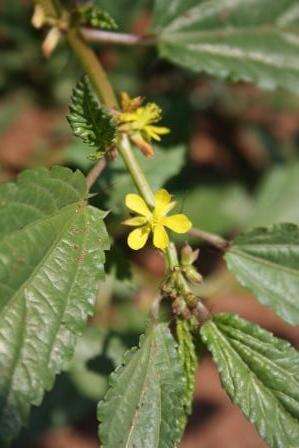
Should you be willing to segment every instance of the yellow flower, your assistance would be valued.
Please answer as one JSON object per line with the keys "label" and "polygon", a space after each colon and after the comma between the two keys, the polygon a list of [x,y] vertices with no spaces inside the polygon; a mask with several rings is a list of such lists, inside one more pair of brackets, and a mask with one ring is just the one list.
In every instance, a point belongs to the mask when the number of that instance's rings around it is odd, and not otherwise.
{"label": "yellow flower", "polygon": [[153,211],[149,209],[142,197],[137,194],[127,194],[125,201],[127,207],[131,210],[139,215],[128,219],[123,223],[126,225],[138,228],[129,233],[128,242],[129,247],[135,250],[141,249],[146,243],[151,232],[153,233],[153,245],[163,251],[169,246],[169,239],[165,227],[172,230],[177,233],[185,233],[189,231],[192,226],[192,224],[184,214],[176,214],[168,217],[167,214],[174,208],[175,204],[171,199],[171,195],[164,189],[160,189],[155,194],[155,205]]}
{"label": "yellow flower", "polygon": [[117,113],[117,117],[120,131],[127,133],[135,144],[137,145],[146,156],[151,157],[154,153],[153,149],[150,143],[152,140],[161,141],[161,136],[170,132],[168,128],[154,125],[161,119],[161,110],[157,104],[153,103],[148,103],[144,106],[142,106],[142,98],[139,97],[131,99],[127,93],[121,93],[121,100],[122,112]]}

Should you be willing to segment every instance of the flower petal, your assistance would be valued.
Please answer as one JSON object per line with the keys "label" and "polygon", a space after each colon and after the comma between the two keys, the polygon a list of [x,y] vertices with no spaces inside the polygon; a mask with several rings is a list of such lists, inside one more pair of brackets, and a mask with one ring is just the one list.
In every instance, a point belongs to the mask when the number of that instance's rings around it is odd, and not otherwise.
{"label": "flower petal", "polygon": [[138,250],[142,248],[146,243],[149,235],[150,233],[150,227],[148,226],[143,226],[141,227],[136,229],[129,233],[127,241],[129,246],[129,247],[134,250]]}
{"label": "flower petal", "polygon": [[155,194],[155,209],[154,211],[156,216],[164,216],[175,206],[175,202],[171,202],[171,195],[164,189],[159,189]]}
{"label": "flower petal", "polygon": [[182,214],[177,214],[169,217],[165,217],[163,221],[163,224],[170,229],[177,233],[185,233],[189,231],[191,229],[192,225],[191,221],[188,219],[186,215]]}
{"label": "flower petal", "polygon": [[153,234],[153,242],[154,246],[164,251],[168,246],[169,244],[169,240],[168,235],[163,225],[157,225],[154,227]]}
{"label": "flower petal", "polygon": [[135,216],[137,217],[130,218],[122,222],[122,224],[130,226],[144,226],[142,225],[146,224],[147,220],[145,217],[141,216]]}
{"label": "flower petal", "polygon": [[159,141],[161,140],[160,135],[164,135],[169,133],[170,131],[169,129],[165,127],[148,125],[148,126],[145,127],[145,130],[149,136],[149,137]]}
{"label": "flower petal", "polygon": [[142,198],[142,197],[137,194],[127,194],[125,199],[125,203],[128,208],[137,213],[143,216],[147,217],[151,216],[151,213],[145,202]]}
{"label": "flower petal", "polygon": [[157,203],[168,204],[171,200],[171,196],[166,189],[159,189],[155,194],[155,199],[157,205]]}

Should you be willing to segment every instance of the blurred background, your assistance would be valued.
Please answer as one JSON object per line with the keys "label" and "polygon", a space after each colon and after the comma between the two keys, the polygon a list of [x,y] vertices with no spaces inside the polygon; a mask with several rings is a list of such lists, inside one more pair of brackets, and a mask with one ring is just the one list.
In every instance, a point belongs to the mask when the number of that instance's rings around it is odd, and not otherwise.
{"label": "blurred background", "polygon": [[[163,124],[173,130],[163,141],[164,148],[157,150],[158,157],[145,164],[148,177],[154,186],[164,185],[176,195],[182,211],[191,217],[194,226],[229,238],[250,227],[281,222],[299,222],[299,98],[285,91],[265,92],[247,83],[229,84],[204,76],[195,75],[159,59],[155,49],[96,45],[96,49],[117,91],[126,91],[134,96],[141,95],[159,104],[164,111]],[[14,448],[96,448],[97,444],[96,404],[106,391],[107,376],[120,362],[124,351],[135,344],[144,328],[148,308],[156,296],[165,267],[158,252],[149,248],[136,255],[126,249],[124,230],[118,225],[123,217],[122,201],[125,189],[130,189],[130,180],[118,159],[103,174],[94,189],[99,194],[93,199],[96,205],[111,212],[108,218],[109,231],[114,237],[113,249],[108,257],[108,276],[100,291],[96,313],[79,343],[70,370],[58,377],[54,390],[47,394],[41,408],[33,409],[28,427],[14,444]],[[0,182],[11,181],[23,169],[43,165],[61,164],[87,172],[91,164],[87,157],[89,149],[73,137],[66,119],[72,89],[82,73],[73,56],[62,43],[47,61],[41,53],[42,33],[31,27],[32,6],[28,0],[1,0],[0,11]],[[182,448],[261,448],[266,446],[221,389],[216,371],[207,355],[203,352],[198,373],[193,411],[182,444]],[[299,330],[286,324],[239,286],[225,268],[220,255],[215,249],[193,239],[192,246],[201,248],[198,266],[206,281],[197,290],[212,312],[223,310],[235,312],[299,346]],[[119,25],[119,30],[141,34],[151,27],[151,1],[97,0],[98,4],[109,12]],[[139,160],[144,163],[143,156],[138,155]]]}

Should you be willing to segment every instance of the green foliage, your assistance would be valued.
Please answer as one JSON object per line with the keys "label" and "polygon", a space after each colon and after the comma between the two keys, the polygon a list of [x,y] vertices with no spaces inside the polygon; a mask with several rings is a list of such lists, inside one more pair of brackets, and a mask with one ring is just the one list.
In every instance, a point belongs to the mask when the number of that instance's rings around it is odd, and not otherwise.
{"label": "green foliage", "polygon": [[267,442],[271,448],[294,448],[298,445],[299,435],[299,354],[289,343],[275,337],[258,326],[231,314],[214,315],[214,319],[205,323],[201,330],[202,337],[211,352],[219,370],[222,383],[233,402],[238,405],[246,416],[256,427],[260,434]]}
{"label": "green foliage", "polygon": [[185,427],[186,417],[192,413],[192,407],[193,397],[195,386],[195,376],[197,365],[197,359],[196,350],[194,345],[192,333],[190,327],[190,325],[187,321],[179,320],[177,322],[176,331],[178,343],[178,350],[181,357],[185,373],[186,379],[186,389],[185,393],[183,397],[185,404],[185,409],[186,415],[182,422],[183,429]]}
{"label": "green foliage", "polygon": [[99,404],[98,416],[100,421],[100,428],[99,433],[103,448],[119,448],[123,447],[132,448],[150,447],[155,448],[172,448],[182,434],[178,422],[183,418],[184,410],[182,398],[185,390],[185,377],[175,341],[168,328],[167,324],[163,323],[151,325],[145,335],[140,340],[140,347],[127,353],[123,362],[123,366],[116,370],[111,379],[111,384],[104,401]]}
{"label": "green foliage", "polygon": [[299,162],[285,166],[277,167],[271,170],[263,181],[257,193],[256,204],[253,210],[253,213],[248,222],[248,227],[259,226],[264,226],[281,222],[291,222],[299,224]]}
{"label": "green foliage", "polygon": [[109,30],[113,30],[117,28],[117,25],[115,21],[108,12],[104,10],[97,5],[92,3],[88,3],[80,6],[76,9],[76,18],[79,24],[92,27]]}
{"label": "green foliage", "polygon": [[84,175],[61,167],[54,167],[50,171],[44,168],[25,171],[19,176],[17,183],[7,183],[0,186],[0,341],[1,348],[0,367],[1,372],[0,385],[0,445],[2,446],[16,434],[22,423],[26,422],[31,404],[38,405],[41,401],[45,390],[49,390],[53,385],[55,375],[63,369],[72,355],[77,335],[82,333],[88,315],[92,315],[98,280],[103,278],[104,251],[109,247],[108,237],[103,220],[105,213],[87,205],[87,189]]}
{"label": "green foliage", "polygon": [[234,273],[242,285],[248,288],[255,294],[262,304],[272,307],[276,312],[279,315],[288,322],[294,325],[299,324],[299,304],[298,300],[299,288],[299,249],[298,245],[299,237],[299,227],[293,224],[281,224],[271,226],[267,228],[258,228],[237,237],[226,254],[225,258],[229,269]]}
{"label": "green foliage", "polygon": [[195,71],[203,71],[214,76],[236,80],[251,81],[266,89],[281,87],[299,92],[299,63],[297,34],[298,30],[298,5],[296,0],[282,0],[273,2],[273,0],[240,0],[236,1],[226,0],[207,0],[203,1],[189,0],[176,1],[156,0],[155,15],[156,29],[159,33],[159,46],[161,55],[177,64],[181,65]]}
{"label": "green foliage", "polygon": [[154,27],[158,30],[162,30],[168,26],[172,21],[177,19],[180,16],[185,14],[188,20],[188,11],[202,2],[202,0],[184,0],[180,1],[178,0],[174,1],[166,0],[155,0],[154,7]]}
{"label": "green foliage", "polygon": [[77,84],[73,91],[72,100],[70,107],[70,113],[67,118],[74,133],[78,137],[85,143],[96,149],[96,153],[91,155],[92,158],[98,158],[101,156],[114,144],[116,136],[116,124],[115,124],[112,116],[103,105],[99,104],[93,93],[87,76],[84,76]]}

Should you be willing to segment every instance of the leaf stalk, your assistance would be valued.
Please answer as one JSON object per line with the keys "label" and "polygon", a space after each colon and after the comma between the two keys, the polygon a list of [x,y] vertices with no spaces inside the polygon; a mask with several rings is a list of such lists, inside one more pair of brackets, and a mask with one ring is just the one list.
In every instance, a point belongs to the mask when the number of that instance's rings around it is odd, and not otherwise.
{"label": "leaf stalk", "polygon": [[147,35],[140,35],[107,31],[91,28],[86,27],[82,27],[80,30],[82,35],[86,41],[91,42],[106,44],[114,44],[130,46],[138,45],[145,46],[150,46],[155,44],[156,40],[155,36]]}

